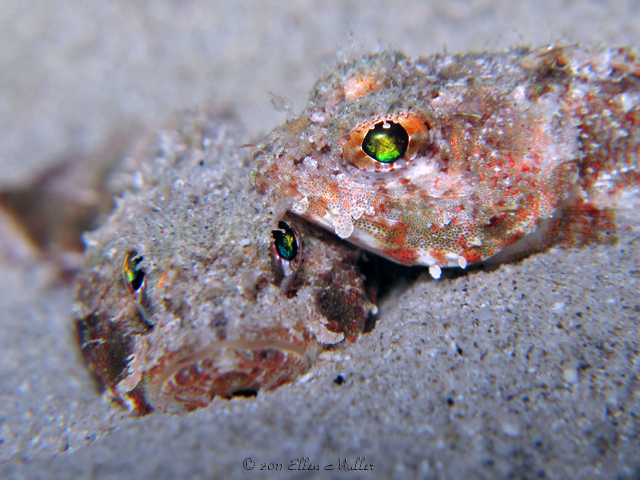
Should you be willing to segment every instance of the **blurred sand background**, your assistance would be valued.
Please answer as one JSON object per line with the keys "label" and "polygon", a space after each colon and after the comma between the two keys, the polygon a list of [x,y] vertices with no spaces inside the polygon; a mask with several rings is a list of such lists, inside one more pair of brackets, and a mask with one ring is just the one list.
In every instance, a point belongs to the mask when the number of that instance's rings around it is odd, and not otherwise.
{"label": "blurred sand background", "polygon": [[[303,472],[258,473],[261,462],[284,464],[302,456],[321,468],[342,458],[366,457],[376,470],[356,472],[359,478],[640,478],[640,268],[639,215],[630,211],[620,244],[573,251],[554,250],[489,273],[479,272],[453,280],[433,281],[425,274],[400,286],[382,302],[377,329],[314,367],[312,378],[254,398],[215,402],[210,408],[182,417],[156,415],[129,420],[96,394],[73,344],[70,317],[72,287],[51,287],[46,266],[24,252],[4,222],[0,239],[0,478],[141,478],[302,477]],[[95,151],[132,133],[161,126],[175,109],[205,104],[236,113],[247,127],[249,142],[285,120],[287,114],[272,107],[272,97],[285,96],[299,112],[316,77],[340,54],[391,48],[413,55],[503,48],[519,44],[538,45],[557,41],[640,46],[640,3],[631,0],[585,1],[347,1],[331,0],[284,2],[233,1],[119,1],[3,0],[0,9],[0,188],[24,185],[44,169],[70,156]],[[243,470],[243,459],[254,458],[256,470]],[[345,473],[321,471],[318,478],[332,478]],[[346,380],[341,386],[333,381],[339,374]]]}

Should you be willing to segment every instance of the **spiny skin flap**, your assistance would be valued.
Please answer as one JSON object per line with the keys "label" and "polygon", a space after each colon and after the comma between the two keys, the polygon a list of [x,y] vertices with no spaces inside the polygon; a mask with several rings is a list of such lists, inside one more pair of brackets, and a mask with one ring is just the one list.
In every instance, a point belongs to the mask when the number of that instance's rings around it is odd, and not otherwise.
{"label": "spiny skin flap", "polygon": [[536,49],[520,48],[497,53],[434,56],[414,59],[392,52],[370,55],[338,66],[314,85],[307,108],[295,119],[272,131],[256,149],[251,178],[256,187],[277,197],[290,198],[294,212],[371,251],[406,265],[428,265],[433,276],[440,276],[440,267],[461,266],[487,259],[568,211],[602,209],[630,199],[623,192],[637,191],[640,180],[638,160],[640,109],[639,82],[640,64],[636,50],[627,48],[607,49],[573,46],[549,46]]}

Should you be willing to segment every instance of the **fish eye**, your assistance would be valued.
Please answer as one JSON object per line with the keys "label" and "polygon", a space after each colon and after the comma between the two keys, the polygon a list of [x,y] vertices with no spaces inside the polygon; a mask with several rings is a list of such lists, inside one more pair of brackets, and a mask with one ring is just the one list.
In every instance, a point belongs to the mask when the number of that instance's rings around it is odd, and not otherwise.
{"label": "fish eye", "polygon": [[144,258],[138,254],[136,250],[131,250],[127,255],[124,261],[122,271],[122,275],[124,283],[128,290],[133,294],[139,290],[143,284],[145,276],[144,270],[138,266],[143,259]]}
{"label": "fish eye", "polygon": [[278,226],[279,230],[272,230],[272,235],[274,239],[274,244],[276,252],[281,259],[289,262],[294,260],[298,254],[299,246],[298,240],[294,231],[285,221],[279,221]]}
{"label": "fish eye", "polygon": [[349,167],[354,167],[358,170],[365,172],[382,173],[393,171],[403,168],[425,153],[432,143],[430,131],[434,128],[434,123],[427,112],[402,112],[398,113],[390,113],[384,117],[377,115],[364,120],[351,131],[348,137],[341,137],[344,141],[341,160],[346,164],[348,170],[354,171]]}
{"label": "fish eye", "polygon": [[303,246],[302,236],[295,221],[291,223],[280,219],[277,224],[277,229],[270,230],[273,240],[270,244],[269,251],[273,273],[273,280],[274,284],[280,287],[281,292],[288,296],[296,294],[294,287],[299,271],[302,268]]}
{"label": "fish eye", "polygon": [[387,164],[392,163],[401,158],[405,155],[409,141],[409,137],[406,130],[400,124],[389,121],[387,122],[379,122],[373,128],[369,130],[364,139],[362,144],[362,148],[365,153],[376,161]]}

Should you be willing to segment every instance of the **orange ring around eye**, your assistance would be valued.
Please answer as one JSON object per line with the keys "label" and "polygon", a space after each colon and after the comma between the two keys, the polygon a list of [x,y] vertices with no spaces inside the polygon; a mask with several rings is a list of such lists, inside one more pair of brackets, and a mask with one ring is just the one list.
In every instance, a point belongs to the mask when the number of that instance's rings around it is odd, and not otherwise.
{"label": "orange ring around eye", "polygon": [[[381,172],[394,170],[408,164],[421,151],[430,140],[429,129],[429,121],[415,114],[402,112],[397,114],[373,117],[362,123],[353,130],[343,147],[343,160],[363,171]],[[383,163],[378,161],[366,154],[362,147],[365,137],[380,122],[391,122],[401,125],[407,133],[409,140],[405,154],[396,161],[389,163]]]}

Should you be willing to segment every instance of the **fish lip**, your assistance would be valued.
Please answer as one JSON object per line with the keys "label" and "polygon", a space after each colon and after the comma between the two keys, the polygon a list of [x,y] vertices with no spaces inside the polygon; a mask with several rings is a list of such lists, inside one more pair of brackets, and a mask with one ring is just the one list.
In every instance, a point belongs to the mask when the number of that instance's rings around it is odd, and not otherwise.
{"label": "fish lip", "polygon": [[[287,355],[291,355],[303,365],[303,370],[308,369],[314,362],[314,350],[292,342],[281,340],[249,340],[236,339],[218,341],[206,347],[172,361],[161,371],[157,377],[147,384],[147,397],[152,405],[162,410],[164,402],[162,389],[164,385],[174,377],[182,369],[200,361],[213,357],[224,350],[249,351],[274,350],[283,352]],[[271,383],[259,387],[269,389]]]}

